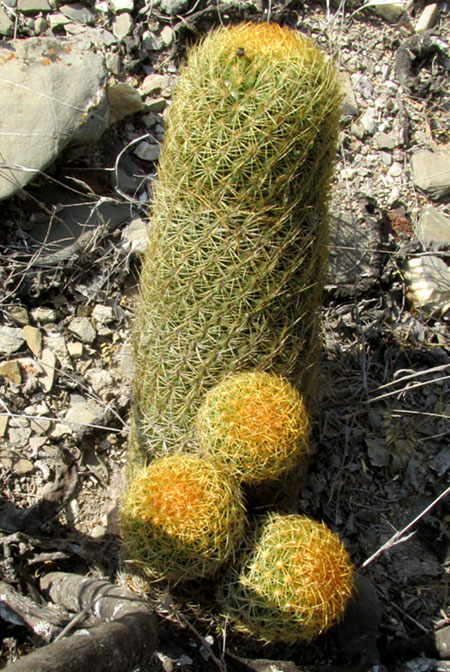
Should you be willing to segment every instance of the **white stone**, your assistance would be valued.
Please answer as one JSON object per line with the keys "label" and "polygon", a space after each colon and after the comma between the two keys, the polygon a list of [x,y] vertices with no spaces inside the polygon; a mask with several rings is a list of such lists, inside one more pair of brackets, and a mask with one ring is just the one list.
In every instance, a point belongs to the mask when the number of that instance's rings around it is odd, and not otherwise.
{"label": "white stone", "polygon": [[162,30],[160,34],[162,40],[165,46],[170,46],[173,40],[173,31],[171,27],[169,26],[165,26]]}
{"label": "white stone", "polygon": [[395,178],[399,177],[403,174],[404,170],[402,165],[398,162],[394,162],[390,167],[388,171],[388,175],[393,178]]}
{"label": "white stone", "polygon": [[42,351],[42,357],[40,361],[43,371],[43,375],[40,379],[41,385],[44,392],[50,392],[53,386],[55,374],[56,358],[54,354],[50,349],[47,348]]}
{"label": "white stone", "polygon": [[120,13],[125,11],[128,12],[132,12],[134,9],[134,0],[109,0],[109,4],[111,9],[114,13]]}
{"label": "white stone", "polygon": [[117,39],[121,40],[129,34],[132,28],[133,24],[133,20],[128,12],[123,12],[114,18],[112,27],[113,33]]}
{"label": "white stone", "polygon": [[416,33],[422,33],[429,29],[433,27],[436,22],[439,15],[439,9],[437,4],[433,3],[426,6],[422,11],[416,23],[415,30]]}
{"label": "white stone", "polygon": [[4,326],[0,326],[0,353],[8,355],[12,354],[18,350],[19,350],[25,341],[25,338],[23,334],[22,329],[14,327]]}
{"label": "white stone", "polygon": [[416,308],[423,309],[425,312],[443,314],[450,308],[450,269],[440,257],[432,255],[426,255],[409,259],[405,276],[409,284],[409,290],[412,301]]}

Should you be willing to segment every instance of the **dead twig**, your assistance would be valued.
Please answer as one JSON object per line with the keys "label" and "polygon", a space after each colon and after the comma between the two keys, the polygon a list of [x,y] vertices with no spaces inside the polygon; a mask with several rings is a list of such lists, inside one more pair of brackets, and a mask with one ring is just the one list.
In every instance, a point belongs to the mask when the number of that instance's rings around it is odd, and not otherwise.
{"label": "dead twig", "polygon": [[406,536],[403,536],[440,501],[446,497],[450,492],[450,486],[443,492],[429,505],[405,527],[401,530],[397,532],[373,554],[362,563],[361,567],[363,568],[367,566],[375,559],[385,551],[400,543],[403,543],[413,536],[414,532]]}

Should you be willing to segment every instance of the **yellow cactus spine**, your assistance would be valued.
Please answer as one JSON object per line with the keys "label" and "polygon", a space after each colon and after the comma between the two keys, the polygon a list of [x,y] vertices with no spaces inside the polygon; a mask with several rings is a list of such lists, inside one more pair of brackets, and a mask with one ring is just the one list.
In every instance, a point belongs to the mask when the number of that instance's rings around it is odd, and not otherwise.
{"label": "yellow cactus spine", "polygon": [[224,470],[223,466],[206,459],[191,455],[178,454],[170,457],[158,459],[140,470],[128,486],[121,505],[120,519],[124,558],[136,562],[146,574],[154,578],[164,578],[177,582],[214,574],[233,552],[243,533],[245,518],[245,512],[238,485]]}
{"label": "yellow cactus spine", "polygon": [[197,421],[197,433],[200,446],[207,453],[222,461],[241,482],[252,485],[276,479],[300,461],[307,463],[309,448],[308,444],[310,429],[308,418],[301,396],[291,384],[281,376],[260,371],[251,371],[227,376],[207,394],[199,410]]}
{"label": "yellow cactus spine", "polygon": [[237,567],[230,570],[220,588],[219,598],[226,612],[238,630],[254,635],[267,642],[276,640],[291,643],[301,640],[309,642],[342,618],[347,603],[353,591],[353,567],[347,552],[337,536],[323,524],[299,515],[283,515],[271,513],[259,525],[251,544],[246,548]]}

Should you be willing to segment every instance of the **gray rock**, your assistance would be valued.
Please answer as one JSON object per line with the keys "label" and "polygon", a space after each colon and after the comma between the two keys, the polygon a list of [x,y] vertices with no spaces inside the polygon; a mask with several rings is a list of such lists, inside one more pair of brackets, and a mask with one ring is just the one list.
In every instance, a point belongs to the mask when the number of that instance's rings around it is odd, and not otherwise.
{"label": "gray rock", "polygon": [[[15,446],[20,447],[25,447],[32,433],[31,427],[29,427],[28,421],[24,421],[22,426],[16,426],[10,427],[8,434],[10,443]],[[22,424],[23,419],[19,418],[15,418],[14,420],[19,422]]]}
{"label": "gray rock", "polygon": [[380,132],[374,134],[374,140],[379,150],[390,150],[394,149],[397,145],[396,139],[390,134],[384,132]]}
{"label": "gray rock", "polygon": [[360,119],[360,123],[368,134],[372,135],[376,132],[377,127],[375,119],[375,111],[369,107]]}
{"label": "gray rock", "polygon": [[139,253],[143,253],[147,247],[148,241],[149,224],[139,217],[135,217],[122,231],[122,245],[126,248]]}
{"label": "gray rock", "polygon": [[90,425],[101,425],[105,415],[105,409],[91,400],[87,400],[80,395],[75,394],[71,396],[71,402],[70,407],[62,423],[57,425],[51,433],[52,437],[58,437],[67,434],[72,434],[76,436],[81,436],[91,430]]}
{"label": "gray rock", "polygon": [[342,106],[342,117],[350,117],[354,118],[358,116],[359,111],[349,74],[346,72],[339,72],[339,80],[343,97],[344,95]]}
{"label": "gray rock", "polygon": [[25,341],[25,338],[23,334],[22,329],[8,326],[0,326],[0,353],[3,354],[10,355],[20,349]]}
{"label": "gray rock", "polygon": [[423,191],[433,198],[438,199],[450,194],[450,151],[442,151],[432,152],[427,150],[423,150],[412,155],[411,160],[412,173],[415,186]]}
{"label": "gray rock", "polygon": [[131,15],[127,12],[123,12],[114,18],[112,26],[113,32],[115,36],[118,40],[121,40],[127,36],[131,31],[133,25],[133,21]]}
{"label": "gray rock", "polygon": [[426,248],[433,244],[446,245],[450,245],[450,220],[434,207],[430,205],[426,205],[423,209],[416,227],[415,228],[415,233],[418,239],[422,244]]}
{"label": "gray rock", "polygon": [[48,18],[49,23],[52,30],[56,30],[71,23],[71,19],[60,12],[49,15]]}
{"label": "gray rock", "polygon": [[160,152],[160,145],[151,144],[147,142],[143,142],[138,145],[135,151],[136,156],[144,161],[152,162],[157,160],[159,156]]}
{"label": "gray rock", "polygon": [[9,17],[5,10],[0,6],[0,34],[5,36],[10,34],[13,30],[14,23]]}
{"label": "gray rock", "polygon": [[119,82],[108,89],[108,99],[110,107],[110,122],[111,124],[121,120],[130,115],[142,110],[143,104],[140,94],[135,88],[126,82]]}
{"label": "gray rock", "polygon": [[163,112],[167,105],[167,99],[160,97],[146,101],[145,109],[149,112],[154,112],[158,113]]}
{"label": "gray rock", "polygon": [[41,307],[37,307],[31,310],[31,315],[34,321],[42,325],[54,323],[58,318],[58,311],[53,308]]}
{"label": "gray rock", "polygon": [[37,35],[41,35],[48,29],[49,25],[49,24],[46,19],[42,17],[38,17],[34,22],[34,30]]}
{"label": "gray rock", "polygon": [[108,324],[114,320],[114,309],[110,306],[100,304],[96,304],[93,309],[92,316],[96,323],[103,324]]}
{"label": "gray rock", "polygon": [[374,13],[383,18],[387,21],[390,22],[396,21],[412,4],[411,0],[398,0],[397,2],[387,3],[373,3],[371,9]]}
{"label": "gray rock", "polygon": [[401,176],[402,175],[404,171],[403,166],[399,163],[398,162],[394,162],[390,167],[388,171],[388,175],[393,178],[397,178]]}
{"label": "gray rock", "polygon": [[184,12],[188,9],[189,5],[189,0],[161,0],[160,7],[161,11],[171,16],[175,16],[176,15]]}
{"label": "gray rock", "polygon": [[16,324],[23,327],[29,324],[29,319],[28,312],[25,307],[18,305],[9,307],[6,311],[8,318]]}
{"label": "gray rock", "polygon": [[69,370],[72,368],[71,361],[67,350],[66,341],[63,335],[56,331],[44,335],[44,345],[43,356],[46,349],[49,349],[57,358],[62,368],[66,368]]}
{"label": "gray rock", "polygon": [[68,329],[80,339],[84,343],[93,343],[97,335],[97,333],[89,317],[75,317],[69,324]]}
{"label": "gray rock", "polygon": [[20,11],[24,13],[36,13],[41,11],[46,12],[50,11],[54,8],[49,0],[18,0],[17,6]]}
{"label": "gray rock", "polygon": [[147,31],[143,36],[142,44],[143,48],[147,51],[157,51],[161,50],[164,46],[163,40],[149,31]]}
{"label": "gray rock", "polygon": [[62,150],[70,144],[82,144],[97,140],[106,128],[108,110],[105,89],[107,75],[103,57],[86,50],[78,50],[76,41],[50,38],[32,38],[24,40],[18,40],[6,47],[0,47],[0,61],[8,59],[2,66],[2,78],[0,82],[0,117],[2,121],[2,134],[0,144],[2,160],[7,166],[0,169],[0,198],[6,198],[25,185],[39,172],[52,163]]}
{"label": "gray rock", "polygon": [[94,25],[97,17],[96,13],[91,10],[90,8],[86,7],[79,3],[74,3],[60,6],[59,11],[65,16],[69,18],[73,21],[83,24],[90,25]]}
{"label": "gray rock", "polygon": [[140,92],[144,95],[151,95],[157,93],[166,88],[170,85],[170,81],[167,76],[155,73],[149,75],[144,79],[139,88]]}

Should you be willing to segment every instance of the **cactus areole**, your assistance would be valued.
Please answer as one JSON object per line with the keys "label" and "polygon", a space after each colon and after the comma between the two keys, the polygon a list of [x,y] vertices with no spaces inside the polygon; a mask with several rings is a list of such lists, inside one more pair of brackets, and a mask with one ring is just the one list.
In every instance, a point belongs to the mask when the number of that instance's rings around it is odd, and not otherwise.
{"label": "cactus areole", "polygon": [[204,394],[228,374],[253,368],[283,375],[300,387],[306,402],[311,396],[319,345],[318,311],[321,301],[327,255],[329,185],[335,157],[340,113],[340,95],[332,62],[306,38],[295,30],[267,23],[246,23],[214,30],[190,50],[170,106],[150,216],[150,238],[144,260],[134,329],[136,441],[144,457],[191,448],[193,422]]}

